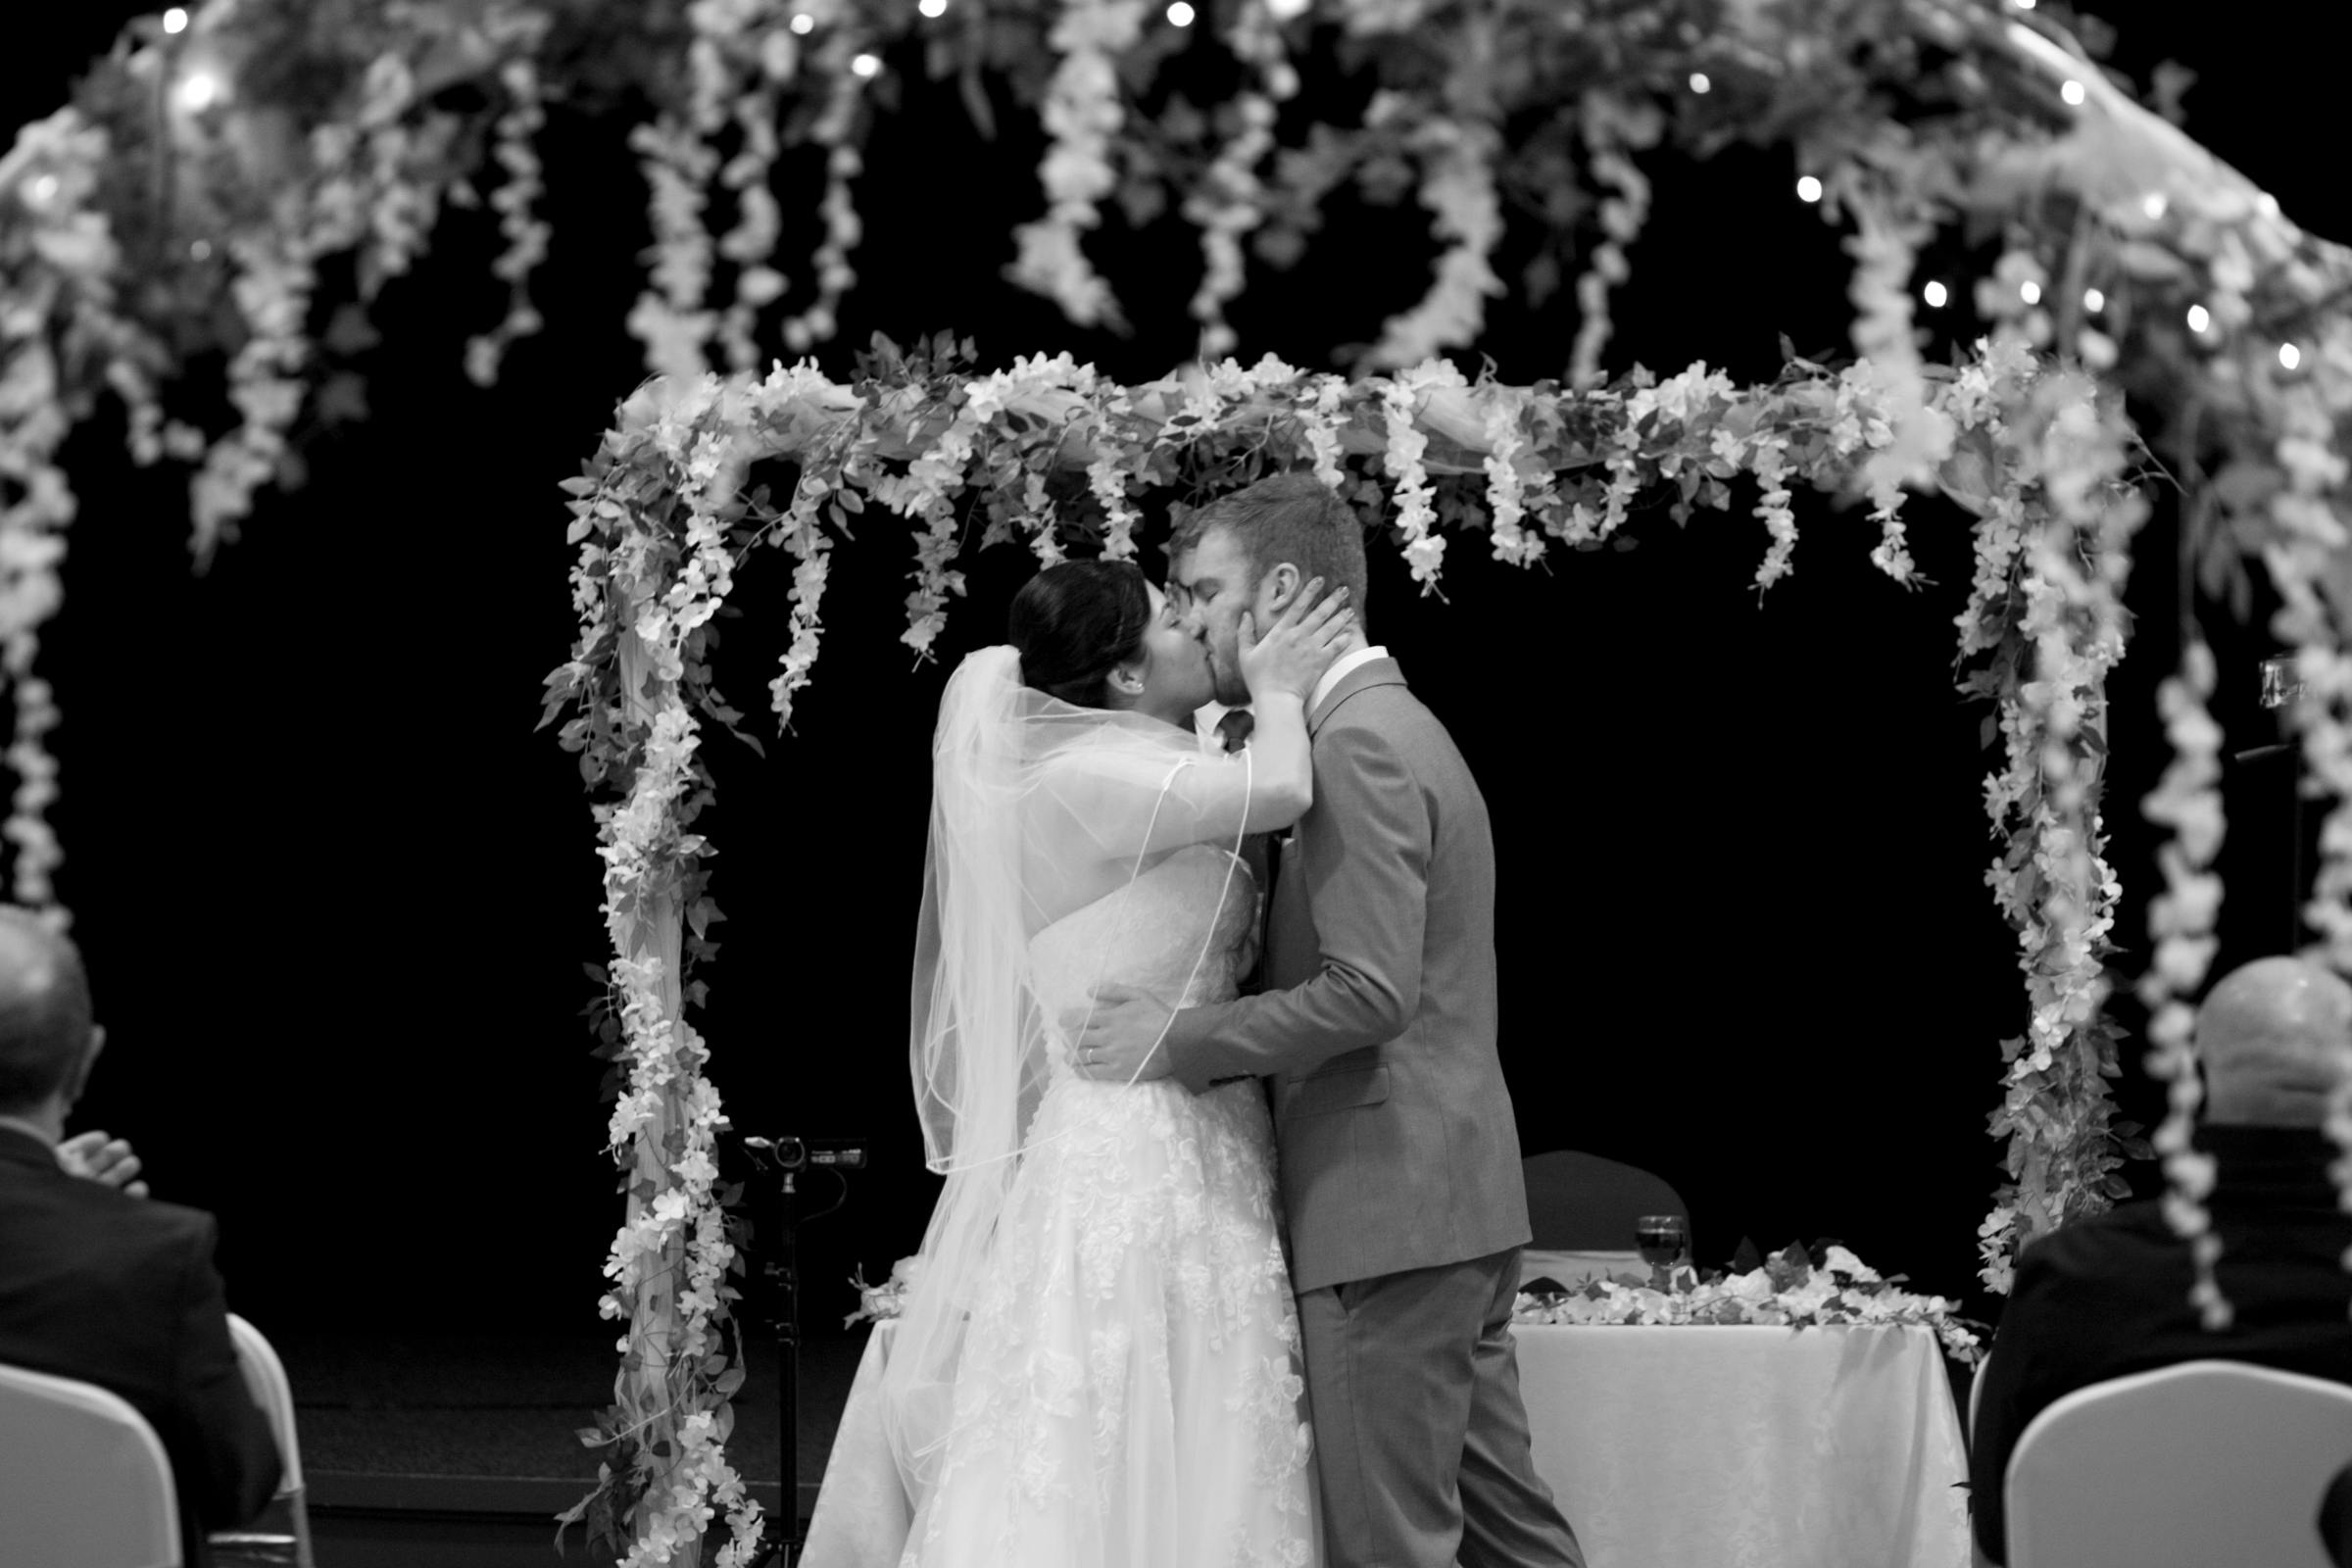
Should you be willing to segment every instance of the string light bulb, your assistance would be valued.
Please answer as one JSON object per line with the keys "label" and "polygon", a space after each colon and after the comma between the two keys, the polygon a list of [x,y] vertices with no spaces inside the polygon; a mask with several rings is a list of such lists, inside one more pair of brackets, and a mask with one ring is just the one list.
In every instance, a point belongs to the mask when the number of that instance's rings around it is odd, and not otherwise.
{"label": "string light bulb", "polygon": [[1822,199],[1824,192],[1822,182],[1816,177],[1810,174],[1799,176],[1795,187],[1798,198],[1805,203],[1817,203]]}
{"label": "string light bulb", "polygon": [[1277,21],[1286,21],[1304,13],[1311,8],[1311,0],[1265,0],[1267,12]]}
{"label": "string light bulb", "polygon": [[2140,206],[2145,217],[2151,220],[2162,220],[2168,208],[2167,199],[2162,192],[2151,191],[2142,198]]}
{"label": "string light bulb", "polygon": [[878,56],[870,53],[860,53],[854,57],[851,66],[853,72],[861,78],[871,78],[879,73],[882,63]]}
{"label": "string light bulb", "polygon": [[2085,310],[2095,314],[2104,310],[2106,300],[2102,291],[2094,287],[2085,289],[2082,298],[2082,303]]}
{"label": "string light bulb", "polygon": [[2086,100],[2086,90],[2081,81],[2074,79],[2067,79],[2061,85],[2060,96],[2067,105],[2081,107]]}
{"label": "string light bulb", "polygon": [[2201,304],[2192,304],[2186,311],[2186,322],[2191,332],[2201,335],[2207,331],[2211,323],[2210,312]]}
{"label": "string light bulb", "polygon": [[2278,359],[2282,368],[2288,370],[2295,370],[2300,363],[2300,351],[2296,345],[2290,342],[2280,344],[2278,353]]}
{"label": "string light bulb", "polygon": [[2018,10],[2030,11],[2034,9],[2037,0],[2012,0]]}
{"label": "string light bulb", "polygon": [[806,35],[813,29],[815,19],[811,14],[804,12],[794,15],[789,24],[791,31],[797,35]]}
{"label": "string light bulb", "polygon": [[227,93],[226,81],[215,69],[197,66],[182,76],[174,91],[175,101],[184,112],[200,114],[225,100]]}
{"label": "string light bulb", "polygon": [[59,180],[55,174],[44,173],[35,177],[29,184],[27,193],[35,204],[45,204],[55,197],[59,189]]}
{"label": "string light bulb", "polygon": [[917,10],[926,18],[936,19],[944,15],[947,8],[947,0],[918,0]]}
{"label": "string light bulb", "polygon": [[1167,8],[1165,15],[1168,22],[1178,27],[1188,27],[1196,18],[1195,7],[1187,0],[1174,0]]}
{"label": "string light bulb", "polygon": [[1703,73],[1693,72],[1689,78],[1689,85],[1691,93],[1703,95],[1711,91],[1711,78]]}
{"label": "string light bulb", "polygon": [[175,6],[167,10],[162,16],[162,24],[164,32],[169,35],[175,35],[185,30],[189,24],[189,13],[183,8]]}
{"label": "string light bulb", "polygon": [[2019,288],[2020,297],[2027,306],[2036,306],[2041,298],[2041,289],[2038,282],[2030,278],[2021,281]]}
{"label": "string light bulb", "polygon": [[1923,289],[1923,298],[1927,306],[1932,309],[1940,309],[1947,303],[1948,293],[1944,284],[1937,280],[1930,280]]}

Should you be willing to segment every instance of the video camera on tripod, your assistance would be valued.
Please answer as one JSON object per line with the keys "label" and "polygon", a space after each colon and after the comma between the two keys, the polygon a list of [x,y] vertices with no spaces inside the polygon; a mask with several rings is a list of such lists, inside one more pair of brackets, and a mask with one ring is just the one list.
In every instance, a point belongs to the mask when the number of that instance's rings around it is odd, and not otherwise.
{"label": "video camera on tripod", "polygon": [[[797,1560],[804,1538],[799,1506],[797,1435],[800,1333],[797,1242],[799,1226],[837,1212],[846,1202],[850,1189],[845,1172],[866,1168],[868,1140],[858,1138],[753,1135],[740,1140],[754,1164],[777,1176],[777,1241],[760,1273],[776,1288],[770,1324],[779,1351],[780,1476],[786,1513],[780,1553],[764,1560],[786,1568]],[[824,1172],[840,1185],[832,1204],[804,1216],[798,1212],[799,1179],[808,1172]]]}

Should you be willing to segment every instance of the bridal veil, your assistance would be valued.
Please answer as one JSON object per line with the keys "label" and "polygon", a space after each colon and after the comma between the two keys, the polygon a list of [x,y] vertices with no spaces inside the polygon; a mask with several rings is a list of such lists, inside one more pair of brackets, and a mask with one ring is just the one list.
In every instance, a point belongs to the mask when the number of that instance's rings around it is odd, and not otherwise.
{"label": "bridal veil", "polygon": [[1225,768],[1248,765],[1206,757],[1193,733],[1133,713],[1070,706],[1023,685],[1017,650],[1000,645],[970,654],[953,674],[943,696],[933,748],[933,802],[911,994],[911,1071],[928,1168],[947,1179],[929,1224],[884,1374],[885,1422],[909,1496],[922,1497],[937,1472],[971,1298],[1066,1030],[1039,1004],[1029,942],[1038,931],[1129,884],[1171,849],[1201,842],[1238,846],[1250,791]]}

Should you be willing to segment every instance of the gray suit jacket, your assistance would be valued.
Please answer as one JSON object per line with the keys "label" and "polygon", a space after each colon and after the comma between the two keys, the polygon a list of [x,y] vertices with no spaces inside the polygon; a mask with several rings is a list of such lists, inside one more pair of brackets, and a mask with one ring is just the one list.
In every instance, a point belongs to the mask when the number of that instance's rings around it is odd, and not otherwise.
{"label": "gray suit jacket", "polygon": [[1483,796],[1443,724],[1408,691],[1396,662],[1378,659],[1349,672],[1310,717],[1315,800],[1284,847],[1271,908],[1264,994],[1180,1011],[1167,1036],[1176,1078],[1198,1093],[1215,1079],[1271,1075],[1294,1288],[1300,1291],[1488,1255],[1526,1243],[1530,1235],[1513,1110],[1497,1060],[1493,840]]}

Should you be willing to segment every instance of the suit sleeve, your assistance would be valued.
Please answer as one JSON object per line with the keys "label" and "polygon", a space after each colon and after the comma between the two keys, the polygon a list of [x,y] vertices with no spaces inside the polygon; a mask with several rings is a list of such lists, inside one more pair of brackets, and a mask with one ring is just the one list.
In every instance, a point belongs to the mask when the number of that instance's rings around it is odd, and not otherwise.
{"label": "suit sleeve", "polygon": [[255,1401],[238,1367],[227,1326],[224,1285],[213,1261],[218,1225],[208,1215],[192,1239],[179,1289],[176,1355],[169,1425],[177,1430],[164,1433],[184,1504],[191,1501],[206,1530],[233,1529],[253,1519],[270,1503],[281,1476],[281,1461],[266,1415]]}
{"label": "suit sleeve", "polygon": [[1198,1093],[1215,1079],[1302,1069],[1340,1054],[1392,1040],[1402,1033],[1419,1008],[1428,871],[1435,832],[1425,797],[1403,760],[1386,739],[1368,726],[1333,727],[1317,738],[1315,831],[1300,836],[1298,861],[1284,873],[1303,876],[1321,955],[1317,974],[1297,987],[1182,1011],[1171,1023],[1167,1043],[1177,1079]]}

